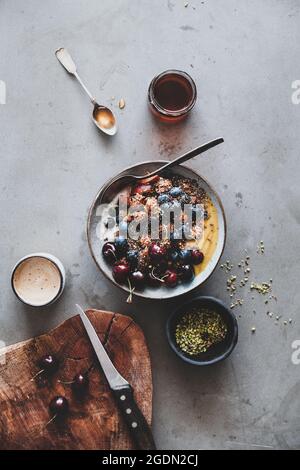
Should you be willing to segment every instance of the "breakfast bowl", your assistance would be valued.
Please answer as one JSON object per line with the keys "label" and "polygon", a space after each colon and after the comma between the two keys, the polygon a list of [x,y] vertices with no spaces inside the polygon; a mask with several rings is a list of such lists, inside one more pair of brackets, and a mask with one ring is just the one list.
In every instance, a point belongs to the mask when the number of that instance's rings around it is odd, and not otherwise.
{"label": "breakfast bowl", "polygon": [[[130,295],[134,295],[141,298],[157,300],[170,299],[187,293],[202,285],[213,273],[223,252],[226,239],[226,223],[224,211],[220,198],[208,182],[195,171],[182,165],[176,166],[169,171],[168,175],[169,181],[189,181],[207,196],[211,213],[207,216],[208,220],[204,221],[204,228],[205,237],[202,241],[203,261],[200,266],[195,266],[194,275],[188,282],[180,282],[175,285],[167,282],[166,276],[161,276],[159,287],[147,283],[141,288],[133,288],[129,282],[120,282],[112,266],[116,261],[114,253],[109,253],[115,249],[108,244],[111,249],[108,253],[113,255],[110,263],[103,256],[107,254],[106,246],[108,238],[102,230],[109,225],[109,211],[114,204],[113,202],[124,190],[122,182],[118,183],[118,177],[126,175],[146,175],[160,168],[165,161],[160,160],[140,163],[128,168],[108,181],[98,192],[90,208],[87,223],[87,235],[89,247],[93,258],[101,272],[114,284]],[[186,247],[190,249],[191,241],[189,240]],[[135,250],[140,253],[144,250],[139,249]],[[173,187],[170,191],[177,189]]]}
{"label": "breakfast bowl", "polygon": [[183,361],[193,365],[202,366],[212,365],[222,361],[230,355],[236,346],[238,339],[238,326],[236,318],[232,311],[226,307],[222,301],[213,297],[205,296],[198,296],[189,301],[184,303],[171,314],[167,321],[166,328],[166,333],[169,344],[171,348]]}

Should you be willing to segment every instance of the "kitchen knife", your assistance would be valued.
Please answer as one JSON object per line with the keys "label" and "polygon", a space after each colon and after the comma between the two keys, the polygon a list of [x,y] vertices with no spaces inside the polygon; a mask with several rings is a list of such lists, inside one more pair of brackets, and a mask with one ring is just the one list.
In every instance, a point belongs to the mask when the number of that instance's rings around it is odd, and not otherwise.
{"label": "kitchen knife", "polygon": [[149,450],[155,450],[156,448],[151,430],[145,418],[134,400],[134,395],[132,387],[130,385],[115,368],[88,317],[80,306],[77,303],[76,306],[85,329],[88,335],[98,359],[111,389],[117,404],[128,426],[132,436],[138,449]]}

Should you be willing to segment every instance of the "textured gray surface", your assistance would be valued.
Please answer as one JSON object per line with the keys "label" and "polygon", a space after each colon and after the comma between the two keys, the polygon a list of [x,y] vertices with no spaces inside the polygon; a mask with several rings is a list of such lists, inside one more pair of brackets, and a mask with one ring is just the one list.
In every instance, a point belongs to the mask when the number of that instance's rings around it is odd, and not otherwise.
{"label": "textured gray surface", "polygon": [[[298,0],[227,0],[193,1],[185,9],[183,0],[88,0],[60,0],[42,1],[0,0],[0,78],[7,83],[7,104],[0,106],[1,261],[0,266],[1,339],[8,344],[42,333],[74,313],[74,303],[131,314],[144,329],[152,355],[154,382],[154,433],[160,449],[225,448],[300,448],[300,367],[291,363],[292,341],[300,339],[299,312],[299,247],[300,199],[299,181],[300,107],[291,103],[291,82],[299,78],[300,6]],[[219,134],[224,136],[226,144],[190,164],[209,180],[223,199],[228,221],[228,240],[224,258],[238,262],[248,248],[252,265],[251,279],[262,281],[272,277],[278,301],[269,306],[257,295],[243,294],[246,303],[239,311],[240,341],[232,357],[218,367],[202,370],[185,365],[169,350],[164,331],[166,319],[175,303],[154,304],[137,301],[131,306],[126,304],[124,295],[105,281],[90,258],[85,235],[87,208],[101,184],[125,166],[151,158],[170,158]],[[17,259],[31,251],[49,251],[61,258],[68,271],[67,288],[61,300],[51,308],[38,312],[20,305],[11,292],[9,274]],[[177,128],[160,126],[151,118],[146,105],[147,86],[154,74],[171,67],[189,71],[197,83],[199,99],[191,118]],[[77,84],[64,71],[54,57],[55,48],[67,46],[78,63],[82,76],[101,102],[112,105],[119,119],[119,134],[111,140],[101,136],[89,118],[89,103]],[[219,269],[199,292],[217,296],[229,303],[225,274]],[[275,324],[265,313],[268,309],[293,320],[292,325]],[[263,238],[267,250],[264,256],[256,254],[256,245]],[[119,98],[126,99],[126,108],[120,112],[116,103]],[[254,324],[257,330],[254,335],[250,330]]]}

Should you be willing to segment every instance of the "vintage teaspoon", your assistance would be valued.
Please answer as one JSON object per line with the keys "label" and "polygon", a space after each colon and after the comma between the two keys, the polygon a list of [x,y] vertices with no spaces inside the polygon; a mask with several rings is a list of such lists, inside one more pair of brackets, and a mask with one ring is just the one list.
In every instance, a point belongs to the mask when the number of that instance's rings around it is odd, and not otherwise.
{"label": "vintage teaspoon", "polygon": [[76,77],[76,78],[89,97],[91,101],[94,106],[92,117],[93,121],[98,128],[104,133],[113,136],[117,131],[116,118],[111,110],[103,105],[99,105],[96,100],[89,91],[78,75],[76,66],[73,60],[68,51],[64,48],[61,48],[55,51],[56,56],[59,61],[69,73]]}

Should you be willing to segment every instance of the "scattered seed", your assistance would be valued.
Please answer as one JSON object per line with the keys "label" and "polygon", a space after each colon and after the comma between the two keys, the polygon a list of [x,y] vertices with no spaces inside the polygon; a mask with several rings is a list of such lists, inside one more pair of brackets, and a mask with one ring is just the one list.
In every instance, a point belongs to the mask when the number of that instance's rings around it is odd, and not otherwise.
{"label": "scattered seed", "polygon": [[122,99],[124,98],[120,99],[118,104],[120,109],[124,109],[126,104],[124,99]]}
{"label": "scattered seed", "polygon": [[257,290],[260,294],[264,295],[270,292],[271,288],[270,284],[266,282],[264,282],[260,284],[258,283],[251,283],[251,285],[250,289],[253,290]]}

